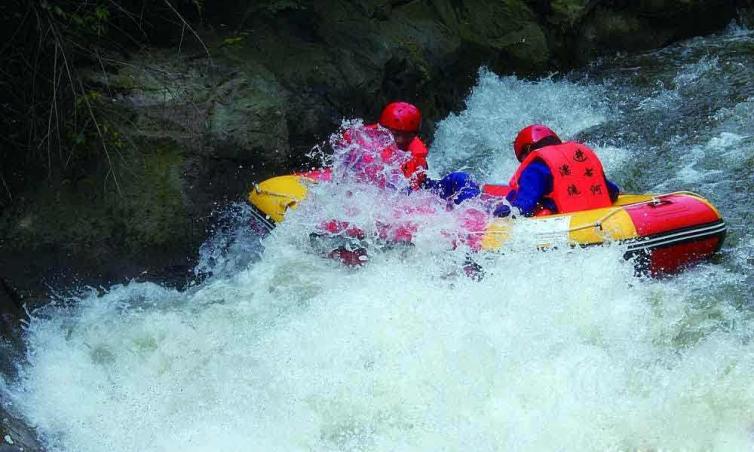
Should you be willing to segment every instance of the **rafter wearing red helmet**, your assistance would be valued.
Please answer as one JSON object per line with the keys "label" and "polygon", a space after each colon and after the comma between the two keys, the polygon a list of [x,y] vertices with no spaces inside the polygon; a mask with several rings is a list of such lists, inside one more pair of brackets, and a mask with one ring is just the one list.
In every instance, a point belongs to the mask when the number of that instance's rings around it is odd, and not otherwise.
{"label": "rafter wearing red helmet", "polygon": [[[381,113],[378,124],[391,132],[399,151],[410,152],[410,159],[403,166],[403,174],[410,179],[412,188],[417,189],[423,186],[426,180],[426,172],[428,168],[427,160],[428,150],[426,146],[418,136],[421,125],[421,111],[414,105],[406,102],[398,101],[387,104]],[[377,127],[376,123],[368,127]]]}
{"label": "rafter wearing red helmet", "polygon": [[[404,186],[395,182],[393,175],[402,182],[401,177],[408,179],[410,190],[417,190],[423,188],[427,181],[427,146],[417,137],[421,124],[421,114],[417,106],[404,102],[394,102],[385,106],[377,123],[344,131],[341,137],[345,144],[356,144],[355,155],[349,153],[346,159],[349,163],[349,170],[354,172],[357,180],[375,185],[381,188]],[[322,223],[313,234],[320,244],[320,238],[325,237],[326,248],[330,246],[333,238],[342,238],[344,234],[351,240],[364,232],[346,221],[333,219]],[[333,246],[333,249],[325,249],[327,255],[348,265],[354,266],[363,265],[366,261],[366,250],[358,246]],[[392,242],[410,242],[411,222],[395,225],[380,232],[380,238]],[[388,137],[386,132],[381,128],[387,129],[393,137],[394,143],[387,144],[382,138]]]}
{"label": "rafter wearing red helmet", "polygon": [[[378,165],[383,164],[388,165],[396,161],[404,161],[400,169],[404,177],[408,179],[411,190],[417,190],[424,187],[427,181],[426,173],[428,168],[427,159],[428,149],[418,135],[421,124],[421,114],[418,108],[410,103],[402,102],[394,102],[389,104],[383,109],[378,122],[364,126],[365,131],[369,134],[374,133],[379,136],[378,128],[381,127],[388,130],[392,136],[395,145],[387,146],[379,152],[381,157],[378,161],[372,162],[373,170],[379,172]],[[344,132],[342,138],[349,143],[353,138],[354,132],[350,129]]]}
{"label": "rafter wearing red helmet", "polygon": [[518,133],[513,145],[515,154],[521,164],[509,182],[510,192],[506,198],[526,216],[554,213],[564,213],[610,206],[615,200],[619,192],[618,186],[606,179],[600,160],[591,148],[579,142],[562,142],[556,133],[546,126],[536,124],[525,127]]}

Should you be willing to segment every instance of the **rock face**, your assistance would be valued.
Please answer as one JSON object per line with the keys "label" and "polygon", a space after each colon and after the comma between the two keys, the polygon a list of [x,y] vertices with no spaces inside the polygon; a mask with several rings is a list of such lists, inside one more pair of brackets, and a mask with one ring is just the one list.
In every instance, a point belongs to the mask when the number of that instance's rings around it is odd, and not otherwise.
{"label": "rock face", "polygon": [[251,2],[226,0],[193,3],[207,5],[195,14],[202,44],[183,28],[172,29],[173,45],[147,48],[88,69],[86,98],[99,119],[97,133],[72,139],[65,167],[47,174],[16,174],[14,193],[0,207],[0,275],[24,303],[44,302],[48,288],[137,276],[182,278],[204,236],[212,210],[230,200],[240,200],[253,181],[302,167],[307,150],[333,132],[344,117],[375,118],[387,100],[404,99],[418,104],[425,114],[424,133],[430,140],[435,121],[460,106],[482,64],[499,73],[515,73],[524,76],[581,65],[598,55],[663,46],[675,40],[719,29],[735,17],[737,7],[751,7],[750,1],[700,0],[595,1],[591,0],[466,0],[371,0],[353,1],[274,0]]}
{"label": "rock face", "polygon": [[[735,17],[736,7],[733,1],[725,0],[693,1],[689,0],[653,0],[636,2],[626,1],[556,2],[570,11],[583,14],[573,46],[577,55],[583,55],[578,61],[582,62],[595,56],[617,51],[632,51],[660,47],[679,39],[712,32],[728,23]],[[584,3],[581,11],[574,3]]]}

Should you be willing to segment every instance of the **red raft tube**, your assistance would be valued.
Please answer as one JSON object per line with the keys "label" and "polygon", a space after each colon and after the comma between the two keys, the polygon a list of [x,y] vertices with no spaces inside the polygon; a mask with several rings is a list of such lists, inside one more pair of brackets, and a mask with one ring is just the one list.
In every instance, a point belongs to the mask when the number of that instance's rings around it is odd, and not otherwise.
{"label": "red raft tube", "polygon": [[[687,267],[709,258],[720,250],[726,234],[726,225],[719,212],[709,201],[697,194],[688,191],[656,195],[622,194],[611,207],[561,214],[537,216],[528,220],[531,227],[523,227],[531,234],[542,236],[541,245],[566,242],[572,245],[590,246],[616,241],[627,245],[626,259],[633,259],[640,270],[655,276],[677,273]],[[491,249],[503,247],[512,231],[500,220],[493,220],[485,232],[482,248]]]}
{"label": "red raft tube", "polygon": [[684,268],[709,258],[720,250],[726,234],[726,225],[719,213],[708,201],[692,193],[675,193],[659,197],[651,202],[625,206],[625,210],[631,218],[637,231],[637,238],[629,243],[628,259],[635,256],[639,265],[653,275],[677,273]]}

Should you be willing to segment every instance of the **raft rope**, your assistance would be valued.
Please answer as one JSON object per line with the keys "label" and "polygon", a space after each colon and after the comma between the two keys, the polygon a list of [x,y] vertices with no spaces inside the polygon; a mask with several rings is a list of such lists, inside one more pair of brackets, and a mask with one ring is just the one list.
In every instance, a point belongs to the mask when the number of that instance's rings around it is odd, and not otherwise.
{"label": "raft rope", "polygon": [[[623,207],[640,205],[644,204],[659,205],[663,203],[663,198],[668,196],[681,194],[695,196],[693,197],[702,198],[699,194],[689,191],[678,191],[659,195],[654,195],[650,200],[628,204],[624,206],[615,206],[602,217],[591,223],[559,231],[546,232],[535,234],[542,237],[559,236],[587,229],[594,228],[603,231],[603,223],[616,214],[623,211]],[[478,231],[470,232],[473,234],[494,234],[507,235],[510,231],[488,231]]]}
{"label": "raft rope", "polygon": [[291,195],[278,192],[271,191],[263,189],[260,188],[258,184],[254,184],[253,188],[256,193],[262,195],[269,195],[284,198],[291,198]]}

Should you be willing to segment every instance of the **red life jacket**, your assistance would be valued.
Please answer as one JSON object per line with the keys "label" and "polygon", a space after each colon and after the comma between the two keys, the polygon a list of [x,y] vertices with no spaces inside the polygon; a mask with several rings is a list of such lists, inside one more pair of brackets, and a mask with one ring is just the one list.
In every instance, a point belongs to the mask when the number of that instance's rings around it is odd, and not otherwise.
{"label": "red life jacket", "polygon": [[[428,149],[421,139],[416,136],[409,144],[406,150],[401,150],[394,146],[387,147],[381,153],[383,161],[387,162],[391,161],[395,152],[410,152],[410,158],[407,162],[403,164],[401,168],[404,175],[410,182],[412,189],[419,189],[426,179],[426,172],[428,168],[427,159],[428,153]],[[375,129],[380,125],[376,124],[372,124],[365,127]]]}
{"label": "red life jacket", "polygon": [[420,138],[414,137],[408,147],[407,151],[411,153],[411,159],[403,165],[402,169],[405,176],[410,179],[410,184],[413,189],[419,189],[424,183],[427,177],[426,173],[428,168],[427,158],[428,154],[428,150],[426,146]]}
{"label": "red life jacket", "polygon": [[518,191],[518,180],[524,169],[534,160],[539,160],[547,165],[553,177],[552,192],[547,195],[554,203],[559,213],[564,213],[606,207],[612,205],[605,179],[603,168],[599,159],[590,148],[580,143],[572,142],[568,142],[558,145],[547,146],[531,152],[523,161],[509,182],[510,188]]}

